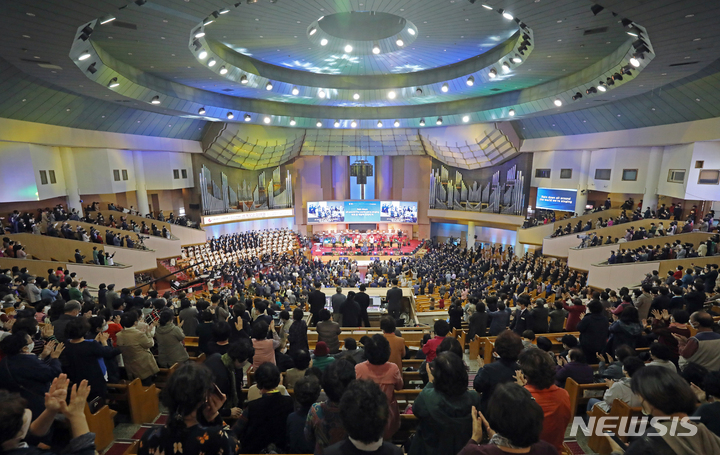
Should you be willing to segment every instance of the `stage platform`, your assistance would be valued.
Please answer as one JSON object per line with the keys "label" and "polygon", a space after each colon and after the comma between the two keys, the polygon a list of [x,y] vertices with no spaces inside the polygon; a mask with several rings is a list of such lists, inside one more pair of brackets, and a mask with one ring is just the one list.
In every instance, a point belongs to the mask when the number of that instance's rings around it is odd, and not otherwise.
{"label": "stage platform", "polygon": [[414,251],[421,242],[418,240],[407,240],[408,245],[404,246],[398,245],[398,248],[380,248],[370,251],[366,254],[357,255],[356,253],[361,251],[361,248],[329,247],[319,247],[315,244],[312,249],[312,253],[313,259],[319,258],[325,262],[332,260],[337,260],[341,258],[350,258],[359,261],[371,261],[371,258],[380,258],[380,260],[386,260],[390,258],[398,258]]}

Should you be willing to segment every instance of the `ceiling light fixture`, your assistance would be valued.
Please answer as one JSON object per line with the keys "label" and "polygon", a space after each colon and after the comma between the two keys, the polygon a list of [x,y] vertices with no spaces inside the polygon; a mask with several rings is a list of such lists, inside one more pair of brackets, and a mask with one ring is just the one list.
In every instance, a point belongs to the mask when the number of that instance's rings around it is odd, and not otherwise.
{"label": "ceiling light fixture", "polygon": [[522,63],[523,60],[519,54],[516,54],[512,59],[513,62],[516,63]]}
{"label": "ceiling light fixture", "polygon": [[493,79],[494,78],[497,76],[497,70],[494,68],[492,68],[489,72],[488,74],[489,78]]}
{"label": "ceiling light fixture", "polygon": [[240,83],[244,85],[248,83],[248,79],[246,75],[242,75],[240,79]]}
{"label": "ceiling light fixture", "polygon": [[443,122],[442,117],[438,117],[438,119],[436,121],[436,125],[442,125]]}
{"label": "ceiling light fixture", "polygon": [[265,87],[266,90],[269,91],[273,89],[273,85],[271,81],[268,81]]}
{"label": "ceiling light fixture", "polygon": [[336,120],[333,125],[334,127],[338,128],[340,125],[340,121],[338,120]]}
{"label": "ceiling light fixture", "polygon": [[214,22],[214,19],[209,17],[203,21],[203,26],[206,26]]}
{"label": "ceiling light fixture", "polygon": [[425,126],[426,124],[424,119],[421,119],[419,123],[420,126]]}
{"label": "ceiling light fixture", "polygon": [[91,57],[91,55],[88,51],[84,51],[78,58],[78,60],[82,61],[87,59]]}
{"label": "ceiling light fixture", "polygon": [[469,86],[473,86],[475,81],[475,80],[474,76],[470,76],[466,81],[466,84]]}
{"label": "ceiling light fixture", "polygon": [[576,94],[572,96],[572,100],[575,101],[576,101],[582,98],[583,97],[581,93],[579,92],[576,93]]}
{"label": "ceiling light fixture", "polygon": [[441,87],[441,91],[444,93],[448,92],[449,90],[449,85],[448,83],[444,83]]}
{"label": "ceiling light fixture", "polygon": [[353,128],[356,128],[357,126],[357,122],[353,120],[350,125],[352,129]]}
{"label": "ceiling light fixture", "polygon": [[377,127],[380,128],[384,127],[383,126],[383,123],[380,119],[377,123]]}
{"label": "ceiling light fixture", "polygon": [[295,126],[296,124],[296,120],[293,118],[291,118],[289,122],[290,127],[291,126]]}
{"label": "ceiling light fixture", "polygon": [[248,122],[251,121],[251,115],[246,113],[244,116],[244,121]]}
{"label": "ceiling light fixture", "polygon": [[110,88],[114,88],[120,85],[117,77],[114,77],[109,81],[108,86]]}
{"label": "ceiling light fixture", "polygon": [[597,87],[597,91],[598,90],[602,92],[605,92],[607,89],[607,87],[605,83],[601,81],[601,83],[600,81]]}
{"label": "ceiling light fixture", "polygon": [[110,14],[109,14],[100,19],[100,24],[103,25],[111,22],[117,19],[116,18],[116,17]]}
{"label": "ceiling light fixture", "polygon": [[292,95],[296,96],[300,93],[299,89],[295,86],[294,86],[291,91]]}
{"label": "ceiling light fixture", "polygon": [[322,123],[321,121],[317,121],[316,123],[316,127],[320,128],[321,126],[322,128]]}
{"label": "ceiling light fixture", "polygon": [[486,9],[490,10],[494,9],[490,6],[485,4],[482,4],[482,7]]}
{"label": "ceiling light fixture", "polygon": [[515,115],[515,111],[514,109],[510,109],[508,112],[508,114],[510,117],[514,117]]}
{"label": "ceiling light fixture", "polygon": [[462,121],[466,123],[470,120],[470,117],[468,115],[464,115],[466,116],[463,116]]}
{"label": "ceiling light fixture", "polygon": [[512,14],[511,14],[504,10],[500,9],[499,11],[505,19],[510,20],[514,19],[513,18]]}
{"label": "ceiling light fixture", "polygon": [[344,51],[347,53],[348,53],[352,52],[353,48],[350,44],[348,44],[344,47]]}
{"label": "ceiling light fixture", "polygon": [[630,28],[626,33],[631,36],[638,37],[643,32],[637,27],[634,26]]}
{"label": "ceiling light fixture", "polygon": [[228,112],[226,115],[227,119],[231,120],[234,119],[234,114],[232,112]]}
{"label": "ceiling light fixture", "polygon": [[639,56],[633,56],[629,61],[632,66],[637,68],[638,67],[640,66],[640,62],[641,56],[639,59]]}
{"label": "ceiling light fixture", "polygon": [[207,51],[203,50],[201,50],[198,55],[198,58],[202,60],[206,58],[208,55]]}
{"label": "ceiling light fixture", "polygon": [[320,42],[321,47],[322,46],[326,46],[328,44],[328,40],[326,38],[322,38]]}
{"label": "ceiling light fixture", "polygon": [[317,31],[318,30],[314,27],[309,30],[309,36],[313,36]]}
{"label": "ceiling light fixture", "polygon": [[272,123],[271,122],[271,118],[266,116],[266,117],[263,118],[263,122],[266,124]]}
{"label": "ceiling light fixture", "polygon": [[372,49],[372,53],[376,55],[380,53],[381,51],[381,49],[379,45],[378,44],[374,44]]}
{"label": "ceiling light fixture", "polygon": [[560,99],[555,99],[554,101],[554,105],[558,107],[562,106],[563,103],[562,102]]}
{"label": "ceiling light fixture", "polygon": [[389,100],[390,98],[391,100],[396,98],[396,92],[394,91],[390,91],[387,96],[388,96]]}
{"label": "ceiling light fixture", "polygon": [[360,94],[358,93],[354,93],[353,95],[353,99],[355,100],[359,100],[360,96]]}
{"label": "ceiling light fixture", "polygon": [[160,97],[157,95],[151,99],[151,104],[157,105],[161,104]]}
{"label": "ceiling light fixture", "polygon": [[229,9],[225,9],[227,8],[223,9],[222,9],[217,12],[221,15],[226,14],[229,12]]}
{"label": "ceiling light fixture", "polygon": [[416,95],[422,95],[423,93],[423,91],[421,87],[417,87],[416,90]]}
{"label": "ceiling light fixture", "polygon": [[396,41],[396,45],[400,47],[403,47],[404,45],[404,41],[402,39],[398,38]]}
{"label": "ceiling light fixture", "polygon": [[400,124],[399,120],[395,120],[394,123],[394,127],[399,127],[400,125]]}
{"label": "ceiling light fixture", "polygon": [[211,67],[212,67],[218,62],[214,59],[210,59],[208,62],[208,66]]}
{"label": "ceiling light fixture", "polygon": [[219,74],[223,75],[227,74],[228,70],[225,66],[222,66],[219,71]]}
{"label": "ceiling light fixture", "polygon": [[508,62],[503,62],[502,65],[501,65],[504,72],[509,72],[511,68]]}
{"label": "ceiling light fixture", "polygon": [[200,115],[204,115],[206,113],[206,109],[203,107],[202,107],[198,110],[198,114]]}
{"label": "ceiling light fixture", "polygon": [[96,62],[94,62],[88,66],[87,71],[92,74],[94,74],[98,71],[96,67]]}
{"label": "ceiling light fixture", "polygon": [[194,36],[197,40],[197,38],[201,38],[205,36],[205,32],[201,30],[201,31],[196,32]]}
{"label": "ceiling light fixture", "polygon": [[318,92],[318,97],[322,99],[326,98],[326,92],[322,89],[321,88]]}
{"label": "ceiling light fixture", "polygon": [[413,36],[417,33],[416,32],[414,29],[410,28],[406,31],[411,35]]}

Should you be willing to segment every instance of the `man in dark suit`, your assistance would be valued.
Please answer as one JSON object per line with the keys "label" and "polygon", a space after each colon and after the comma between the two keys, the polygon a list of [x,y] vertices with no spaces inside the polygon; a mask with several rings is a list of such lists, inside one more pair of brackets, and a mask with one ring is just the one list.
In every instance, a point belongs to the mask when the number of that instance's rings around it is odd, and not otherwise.
{"label": "man in dark suit", "polygon": [[521,335],[526,330],[532,330],[534,325],[533,317],[528,308],[530,302],[528,296],[524,294],[518,298],[519,309],[516,312],[513,320],[511,326],[512,331],[519,335]]}
{"label": "man in dark suit", "polygon": [[388,313],[393,317],[393,319],[397,320],[399,316],[401,308],[401,301],[403,294],[402,290],[398,286],[398,280],[393,278],[392,283],[393,287],[387,291],[386,297],[387,301],[387,309]]}
{"label": "man in dark suit", "polygon": [[320,291],[321,287],[321,283],[316,281],[314,285],[315,289],[308,295],[308,302],[310,306],[310,311],[312,315],[311,325],[315,326],[317,324],[319,316],[319,312],[323,309],[326,303],[326,295]]}
{"label": "man in dark suit", "polygon": [[360,319],[365,327],[370,327],[369,318],[367,310],[370,304],[370,297],[365,293],[366,287],[364,283],[359,286],[359,292],[355,296],[355,300],[358,304],[360,308]]}

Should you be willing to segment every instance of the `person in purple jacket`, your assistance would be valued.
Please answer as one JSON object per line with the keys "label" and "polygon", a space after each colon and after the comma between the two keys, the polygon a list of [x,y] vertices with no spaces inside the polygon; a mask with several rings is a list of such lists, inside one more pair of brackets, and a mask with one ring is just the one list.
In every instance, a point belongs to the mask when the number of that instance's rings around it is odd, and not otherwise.
{"label": "person in purple jacket", "polygon": [[589,384],[594,382],[593,369],[587,364],[587,360],[583,352],[580,348],[573,348],[568,353],[567,358],[559,358],[560,363],[557,367],[556,374],[556,385],[564,388],[567,378],[571,378],[579,384]]}

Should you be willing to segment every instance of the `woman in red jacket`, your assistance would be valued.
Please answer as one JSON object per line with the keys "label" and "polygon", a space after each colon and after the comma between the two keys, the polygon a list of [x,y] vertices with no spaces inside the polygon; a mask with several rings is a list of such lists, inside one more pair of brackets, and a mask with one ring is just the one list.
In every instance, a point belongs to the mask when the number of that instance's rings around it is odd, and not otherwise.
{"label": "woman in red jacket", "polygon": [[565,330],[568,332],[572,332],[576,331],[577,326],[579,323],[581,318],[581,314],[585,313],[587,308],[583,305],[582,300],[578,298],[573,298],[571,306],[564,302],[562,307],[569,312],[566,323]]}

